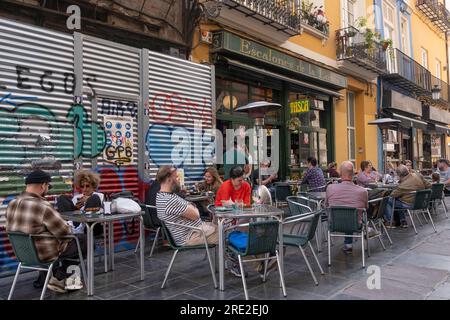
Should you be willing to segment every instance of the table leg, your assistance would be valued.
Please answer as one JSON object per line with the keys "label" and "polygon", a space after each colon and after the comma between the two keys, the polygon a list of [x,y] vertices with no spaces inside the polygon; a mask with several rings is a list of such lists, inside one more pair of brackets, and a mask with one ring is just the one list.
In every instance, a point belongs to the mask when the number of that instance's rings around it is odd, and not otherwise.
{"label": "table leg", "polygon": [[[284,256],[283,237],[283,224],[281,219],[280,218],[279,225],[279,244],[280,252],[279,257],[281,270],[282,272],[280,273],[284,275]],[[282,285],[281,277],[280,280],[280,287],[284,287]]]}
{"label": "table leg", "polygon": [[[104,261],[105,273],[107,273],[109,269],[108,264],[108,257],[107,234],[107,223],[103,223],[103,229],[104,237],[103,235],[104,245]],[[110,232],[109,228],[108,230],[108,234]]]}
{"label": "table leg", "polygon": [[218,218],[218,222],[219,242],[219,290],[224,291],[224,243],[223,224],[223,220],[222,218]]}
{"label": "table leg", "polygon": [[145,242],[144,223],[142,215],[140,218],[140,266],[141,276],[141,280],[144,280],[144,258]]}
{"label": "table leg", "polygon": [[94,292],[93,287],[93,281],[94,273],[93,266],[94,252],[93,229],[93,225],[86,223],[87,233],[87,286],[87,290],[88,296],[92,296]]}
{"label": "table leg", "polygon": [[113,222],[111,221],[109,222],[108,223],[108,237],[109,255],[108,260],[109,258],[109,263],[111,270],[114,270],[114,229]]}

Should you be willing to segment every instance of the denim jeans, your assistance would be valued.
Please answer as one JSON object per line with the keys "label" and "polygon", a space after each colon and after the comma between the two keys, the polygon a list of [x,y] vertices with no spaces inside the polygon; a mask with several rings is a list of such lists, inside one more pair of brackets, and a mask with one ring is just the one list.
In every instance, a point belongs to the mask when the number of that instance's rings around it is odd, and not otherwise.
{"label": "denim jeans", "polygon": [[[393,198],[390,197],[388,201],[385,214],[385,218],[387,221],[391,221],[392,216],[393,212]],[[395,209],[412,209],[412,205],[405,203],[398,199],[395,199]],[[405,220],[405,215],[403,210],[402,211],[398,211],[399,215],[400,222],[406,221]]]}

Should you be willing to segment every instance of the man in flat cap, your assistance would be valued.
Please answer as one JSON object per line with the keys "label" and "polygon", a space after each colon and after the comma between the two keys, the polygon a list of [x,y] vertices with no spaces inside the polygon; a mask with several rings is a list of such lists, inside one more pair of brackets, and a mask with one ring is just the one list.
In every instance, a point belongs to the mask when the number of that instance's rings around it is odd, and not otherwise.
{"label": "man in flat cap", "polygon": [[[6,212],[6,232],[17,231],[27,234],[33,234],[52,235],[56,237],[63,237],[71,234],[71,229],[68,224],[44,197],[48,192],[51,187],[51,178],[49,174],[41,170],[34,170],[25,178],[26,189],[16,198],[9,203]],[[53,275],[48,284],[48,288],[53,291],[61,293],[66,292],[66,288],[65,281],[67,277],[67,267],[71,264],[64,260],[65,259],[78,257],[78,253],[76,243],[74,239],[60,240],[50,237],[36,237],[34,240],[39,259],[44,262],[60,258],[54,265],[53,270]],[[79,239],[81,248],[84,256],[86,251],[86,238],[83,233],[82,235],[76,235]],[[41,273],[39,279],[33,284],[36,286],[43,286],[45,275]]]}

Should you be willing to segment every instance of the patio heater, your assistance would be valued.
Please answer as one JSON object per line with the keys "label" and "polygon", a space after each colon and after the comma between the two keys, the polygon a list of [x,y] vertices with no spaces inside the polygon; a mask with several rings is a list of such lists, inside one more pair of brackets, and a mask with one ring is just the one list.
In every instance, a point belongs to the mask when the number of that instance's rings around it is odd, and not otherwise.
{"label": "patio heater", "polygon": [[261,172],[260,167],[261,157],[260,152],[261,152],[260,148],[260,144],[259,142],[262,137],[262,130],[264,126],[264,119],[266,114],[270,112],[275,111],[281,108],[281,104],[264,101],[256,101],[258,102],[253,102],[243,106],[238,107],[235,111],[248,113],[249,116],[254,119],[255,123],[255,127],[257,134],[256,133],[257,141],[257,157],[258,173],[259,185],[261,185]]}
{"label": "patio heater", "polygon": [[382,133],[383,153],[383,158],[384,174],[388,173],[387,170],[387,161],[386,144],[388,140],[388,129],[393,127],[397,125],[397,124],[401,122],[400,120],[389,118],[379,118],[379,119],[372,121],[368,122],[369,125],[377,125],[380,129]]}

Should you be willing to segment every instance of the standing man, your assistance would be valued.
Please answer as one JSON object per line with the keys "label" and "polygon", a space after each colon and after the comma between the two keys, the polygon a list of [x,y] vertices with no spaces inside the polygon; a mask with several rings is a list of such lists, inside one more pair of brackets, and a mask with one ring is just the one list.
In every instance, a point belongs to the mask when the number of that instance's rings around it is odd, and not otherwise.
{"label": "standing man", "polygon": [[[55,237],[63,237],[71,234],[71,229],[68,224],[44,197],[51,188],[51,178],[49,174],[40,170],[35,170],[28,175],[25,180],[26,187],[25,191],[9,203],[6,212],[6,228],[7,232],[14,231],[22,232],[26,234],[49,235],[54,237],[34,237],[35,246],[40,260],[44,262],[50,261],[59,257],[53,268],[53,275],[48,284],[48,288],[53,291],[61,293],[66,292],[66,286],[65,281],[68,275],[67,270],[68,266],[74,263],[64,260],[78,257],[77,245],[75,239],[59,240]],[[83,234],[77,234],[84,256],[86,253],[86,236]],[[43,277],[41,272],[39,279],[34,284],[35,287],[43,286],[45,276]],[[74,283],[79,284],[77,288],[70,289],[82,289],[81,279],[75,279]]]}

